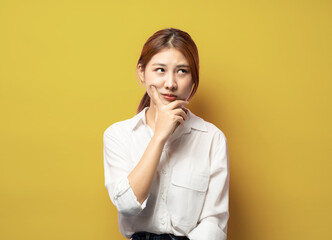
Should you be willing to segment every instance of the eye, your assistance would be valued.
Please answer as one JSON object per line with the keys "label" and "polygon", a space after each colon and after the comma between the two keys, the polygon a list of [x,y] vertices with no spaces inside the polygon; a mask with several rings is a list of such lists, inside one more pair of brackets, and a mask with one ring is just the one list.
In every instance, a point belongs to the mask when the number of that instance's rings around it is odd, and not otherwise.
{"label": "eye", "polygon": [[161,73],[166,71],[162,68],[158,68],[154,70],[157,72],[160,72]]}
{"label": "eye", "polygon": [[184,69],[179,69],[178,71],[183,74],[188,73],[188,71]]}

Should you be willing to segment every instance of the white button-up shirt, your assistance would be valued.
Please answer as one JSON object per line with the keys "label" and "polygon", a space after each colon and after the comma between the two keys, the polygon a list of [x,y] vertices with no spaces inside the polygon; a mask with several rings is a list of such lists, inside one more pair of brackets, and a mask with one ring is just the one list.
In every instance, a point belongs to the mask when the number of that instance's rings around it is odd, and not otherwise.
{"label": "white button-up shirt", "polygon": [[128,181],[128,175],[138,163],[153,135],[153,130],[146,124],[146,108],[130,119],[118,122],[113,124],[105,130],[103,138],[104,144],[104,156],[105,184],[111,200],[118,210],[118,216],[120,231],[125,237],[130,238],[134,232],[144,231],[158,234],[169,233],[180,236],[186,236],[192,240],[227,240],[227,224],[229,216],[229,165],[227,143],[224,134],[214,125],[196,116],[188,109],[188,118],[183,126],[178,126],[175,131],[169,138],[164,147],[161,156],[148,197],[142,204],[139,203]]}

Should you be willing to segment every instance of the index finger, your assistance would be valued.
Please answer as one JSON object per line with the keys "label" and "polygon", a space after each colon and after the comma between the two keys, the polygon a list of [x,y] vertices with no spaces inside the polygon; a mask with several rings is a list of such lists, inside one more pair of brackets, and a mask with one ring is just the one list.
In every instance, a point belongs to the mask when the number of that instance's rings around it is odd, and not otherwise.
{"label": "index finger", "polygon": [[170,103],[168,106],[170,109],[174,109],[176,108],[183,107],[189,103],[189,101],[183,100],[177,99],[179,100],[176,100]]}

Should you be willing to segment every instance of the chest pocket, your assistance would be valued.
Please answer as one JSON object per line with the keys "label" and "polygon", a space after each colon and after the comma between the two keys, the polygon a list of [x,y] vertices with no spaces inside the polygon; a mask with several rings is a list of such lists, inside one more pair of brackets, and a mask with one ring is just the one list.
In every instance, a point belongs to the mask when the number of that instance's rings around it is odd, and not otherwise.
{"label": "chest pocket", "polygon": [[186,170],[182,169],[183,170],[177,169],[176,168],[176,172],[172,174],[172,181],[171,181],[173,185],[193,190],[201,192],[205,192],[207,190],[209,178],[209,175],[205,174],[194,173],[190,172],[186,172]]}
{"label": "chest pocket", "polygon": [[203,206],[205,197],[209,182],[210,177],[208,173],[196,172],[183,168],[174,168],[171,179],[171,183],[168,192],[167,200],[167,204],[171,218],[171,220],[173,227],[184,234],[188,234],[191,229],[196,226]]}

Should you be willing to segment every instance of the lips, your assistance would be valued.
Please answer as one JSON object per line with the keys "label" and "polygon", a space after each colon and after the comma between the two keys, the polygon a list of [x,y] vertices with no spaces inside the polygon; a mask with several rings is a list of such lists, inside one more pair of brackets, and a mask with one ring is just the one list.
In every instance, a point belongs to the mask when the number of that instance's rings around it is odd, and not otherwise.
{"label": "lips", "polygon": [[165,99],[171,101],[172,101],[176,100],[177,96],[172,94],[162,94]]}
{"label": "lips", "polygon": [[161,95],[172,97],[178,97],[176,95],[170,94],[163,94]]}

